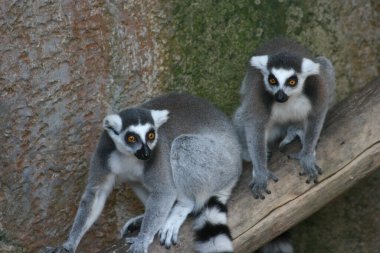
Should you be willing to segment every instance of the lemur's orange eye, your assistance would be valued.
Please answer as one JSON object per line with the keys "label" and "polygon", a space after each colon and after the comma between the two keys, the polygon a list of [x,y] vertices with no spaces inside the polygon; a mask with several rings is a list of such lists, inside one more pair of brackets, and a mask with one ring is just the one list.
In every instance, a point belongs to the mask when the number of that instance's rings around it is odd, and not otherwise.
{"label": "lemur's orange eye", "polygon": [[291,86],[296,86],[298,81],[298,80],[297,76],[293,76],[289,78],[287,82],[288,85]]}
{"label": "lemur's orange eye", "polygon": [[127,137],[127,141],[128,143],[132,143],[136,142],[136,137],[132,135],[131,135]]}
{"label": "lemur's orange eye", "polygon": [[277,80],[273,74],[270,74],[268,78],[269,84],[273,85],[277,85]]}
{"label": "lemur's orange eye", "polygon": [[297,84],[296,80],[289,80],[288,84],[291,86],[295,86]]}
{"label": "lemur's orange eye", "polygon": [[151,141],[155,139],[155,133],[153,132],[149,132],[147,136],[149,138],[147,139]]}

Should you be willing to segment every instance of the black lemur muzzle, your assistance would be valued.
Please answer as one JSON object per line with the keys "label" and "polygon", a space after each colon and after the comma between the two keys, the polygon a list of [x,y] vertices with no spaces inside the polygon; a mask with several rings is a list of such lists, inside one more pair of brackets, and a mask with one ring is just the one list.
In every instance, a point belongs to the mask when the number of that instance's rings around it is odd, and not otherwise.
{"label": "black lemur muzzle", "polygon": [[141,149],[138,150],[135,154],[136,157],[141,160],[148,160],[150,158],[151,154],[151,150],[148,146],[147,144],[143,144],[141,148]]}
{"label": "black lemur muzzle", "polygon": [[288,96],[283,90],[279,90],[279,91],[275,93],[275,100],[278,102],[282,103],[287,101],[288,100]]}

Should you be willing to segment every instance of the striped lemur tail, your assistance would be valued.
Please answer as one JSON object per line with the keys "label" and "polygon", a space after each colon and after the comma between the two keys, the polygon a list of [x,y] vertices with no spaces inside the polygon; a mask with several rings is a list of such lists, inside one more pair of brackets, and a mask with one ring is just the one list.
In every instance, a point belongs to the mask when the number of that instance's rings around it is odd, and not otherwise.
{"label": "striped lemur tail", "polygon": [[203,253],[233,253],[232,239],[230,231],[227,225],[227,208],[226,203],[217,196],[212,196],[208,201],[198,215],[196,216],[194,228],[195,232],[195,248],[196,252]]}
{"label": "striped lemur tail", "polygon": [[290,235],[288,231],[287,231],[263,246],[257,251],[254,253],[294,253],[294,250],[292,245],[290,241]]}

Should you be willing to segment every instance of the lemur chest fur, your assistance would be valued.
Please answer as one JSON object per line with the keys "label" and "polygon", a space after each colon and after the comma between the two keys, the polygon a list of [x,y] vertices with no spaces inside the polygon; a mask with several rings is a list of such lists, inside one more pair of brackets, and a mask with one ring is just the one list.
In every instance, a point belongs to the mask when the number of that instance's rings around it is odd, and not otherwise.
{"label": "lemur chest fur", "polygon": [[109,158],[108,162],[112,172],[117,175],[121,178],[128,181],[133,182],[141,182],[143,177],[144,167],[144,162],[138,159],[133,155],[125,155],[118,151],[113,151],[115,152],[112,152]]}
{"label": "lemur chest fur", "polygon": [[309,113],[311,109],[311,105],[310,101],[306,96],[301,94],[301,95],[290,97],[289,100],[284,103],[275,102],[272,107],[270,121],[271,124],[292,122],[293,121],[295,122],[304,120]]}

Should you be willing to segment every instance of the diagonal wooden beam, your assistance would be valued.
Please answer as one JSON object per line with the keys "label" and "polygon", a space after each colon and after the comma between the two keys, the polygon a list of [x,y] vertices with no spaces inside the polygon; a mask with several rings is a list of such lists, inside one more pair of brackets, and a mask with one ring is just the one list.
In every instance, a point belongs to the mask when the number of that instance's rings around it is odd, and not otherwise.
{"label": "diagonal wooden beam", "polygon": [[[269,166],[279,178],[279,182],[270,184],[271,195],[267,196],[265,200],[254,200],[248,187],[251,176],[251,163],[245,163],[243,174],[229,202],[229,225],[232,231],[233,241],[236,253],[249,253],[314,213],[345,191],[380,167],[380,77],[359,91],[343,101],[333,108],[326,121],[317,150],[317,160],[323,171],[318,184],[305,184],[305,178],[298,175],[300,167],[297,161],[289,160],[286,155],[278,152],[274,154]],[[161,253],[181,252],[185,253],[192,252],[193,238],[191,217],[185,223],[180,232],[180,243],[168,250],[159,245],[157,238],[150,248],[150,252]],[[101,252],[125,252],[128,246],[121,240]],[[290,150],[295,150],[296,144],[290,145]]]}

